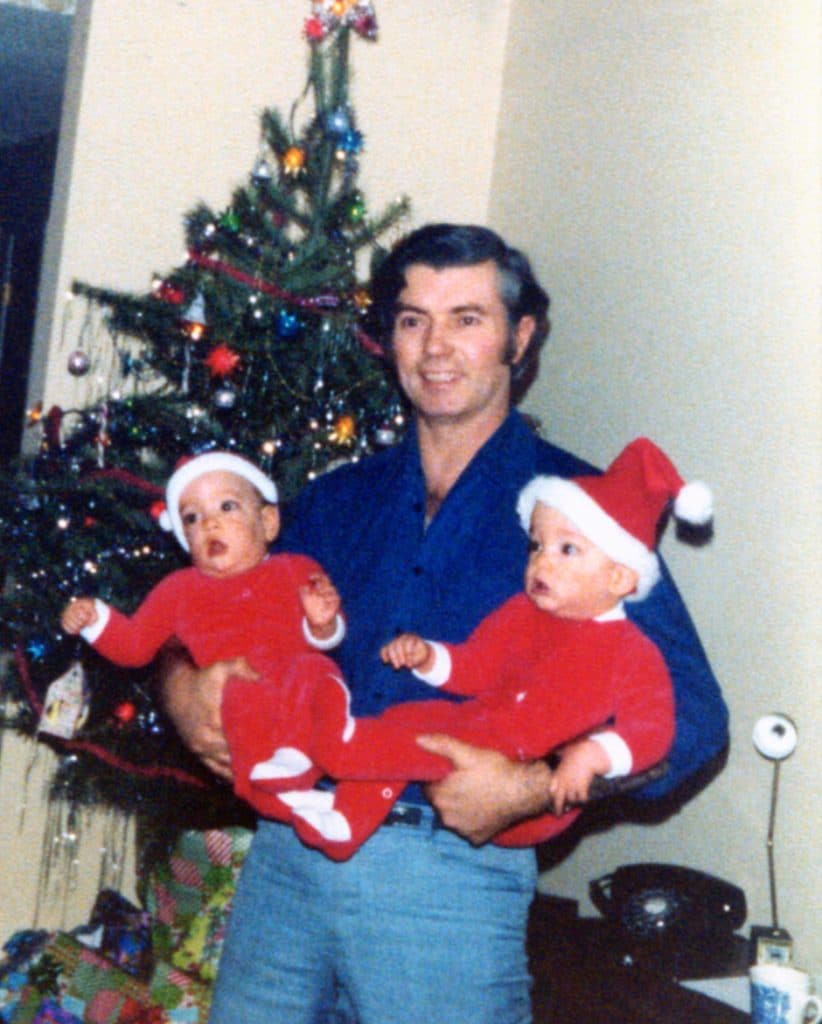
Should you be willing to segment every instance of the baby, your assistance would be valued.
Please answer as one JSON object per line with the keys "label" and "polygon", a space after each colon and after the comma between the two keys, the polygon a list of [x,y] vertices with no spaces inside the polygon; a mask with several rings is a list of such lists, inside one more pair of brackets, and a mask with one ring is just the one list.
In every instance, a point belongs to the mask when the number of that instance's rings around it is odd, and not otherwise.
{"label": "baby", "polygon": [[[536,477],[521,492],[517,510],[530,541],[524,588],[483,621],[464,644],[441,644],[406,633],[383,646],[381,657],[396,668],[410,668],[428,684],[471,698],[458,703],[441,700],[398,704],[375,718],[351,718],[349,693],[335,663],[316,654],[290,662],[283,686],[299,693],[307,716],[286,721],[281,714],[282,695],[243,684],[258,710],[245,735],[229,737],[230,744],[260,752],[250,776],[250,801],[263,815],[282,817],[282,802],[294,808],[293,825],[302,839],[337,860],[348,858],[383,820],[408,780],[439,780],[452,768],[448,760],[420,749],[415,740],[420,733],[442,732],[479,746],[494,748],[514,759],[536,759],[576,739],[557,769],[552,788],[555,809],[585,799],[594,775],[617,775],[644,770],[665,757],[674,735],[673,689],[660,651],[625,616],[623,600],[643,600],[658,578],[657,533],[662,515],[673,501],[676,516],[700,525],[711,519],[710,494],[702,484],[685,485],[668,457],[645,438],[630,443],[603,475],[576,478]],[[503,845],[531,845],[566,829],[579,811],[558,815],[545,814],[513,826],[495,838]],[[341,781],[334,791],[310,789],[321,773]]]}
{"label": "baby", "polygon": [[[346,634],[338,592],[317,563],[305,556],[292,554],[269,555],[268,548],[279,532],[280,518],[275,484],[248,460],[229,452],[210,452],[187,460],[174,471],[166,486],[166,508],[160,520],[190,555],[193,566],[171,573],[153,589],[130,619],[102,601],[87,597],[75,598],[66,606],[60,622],[65,633],[82,635],[104,657],[121,666],[146,665],[169,638],[178,637],[199,667],[242,656],[261,675],[260,683],[276,690],[290,658],[313,651],[333,648]],[[237,724],[235,733],[256,711],[234,679],[228,682],[223,699],[223,715]],[[248,762],[242,746],[232,749],[232,766],[240,796],[257,758]],[[280,709],[285,717],[302,715],[301,706]],[[289,808],[283,805],[282,818],[290,818]]]}

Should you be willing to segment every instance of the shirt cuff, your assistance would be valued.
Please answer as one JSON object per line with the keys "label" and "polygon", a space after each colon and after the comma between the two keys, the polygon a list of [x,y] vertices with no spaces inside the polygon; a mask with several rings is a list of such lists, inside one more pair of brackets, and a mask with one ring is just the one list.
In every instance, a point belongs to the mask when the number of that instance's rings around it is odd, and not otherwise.
{"label": "shirt cuff", "polygon": [[603,777],[608,778],[622,777],[630,774],[633,766],[633,757],[630,749],[624,740],[615,731],[604,731],[591,734],[588,738],[598,743],[605,751],[611,761],[611,770]]}
{"label": "shirt cuff", "polygon": [[93,645],[99,638],[107,626],[111,616],[111,611],[110,607],[99,599],[95,599],[94,603],[97,614],[97,621],[81,630],[80,635],[84,640]]}
{"label": "shirt cuff", "polygon": [[339,645],[346,635],[346,626],[345,621],[342,616],[338,614],[335,620],[335,629],[331,636],[321,639],[316,637],[312,634],[306,618],[303,617],[302,624],[302,628],[304,636],[308,643],[316,649],[324,651],[329,650]]}
{"label": "shirt cuff", "polygon": [[447,683],[451,675],[451,661],[450,652],[442,643],[434,641],[427,641],[432,649],[434,656],[434,661],[431,669],[426,672],[422,672],[418,670],[413,670],[413,675],[430,686],[440,687]]}

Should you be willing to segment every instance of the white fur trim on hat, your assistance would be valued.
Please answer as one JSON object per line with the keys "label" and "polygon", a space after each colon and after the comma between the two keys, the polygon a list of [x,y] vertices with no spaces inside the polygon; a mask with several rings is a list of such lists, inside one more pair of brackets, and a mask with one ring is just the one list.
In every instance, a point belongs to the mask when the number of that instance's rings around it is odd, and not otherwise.
{"label": "white fur trim on hat", "polygon": [[517,512],[524,530],[529,533],[533,508],[537,502],[556,509],[573,522],[576,528],[613,560],[634,570],[639,575],[636,590],[626,600],[643,600],[660,577],[658,557],[609,515],[584,490],[571,480],[553,476],[538,476],[529,482],[520,494],[517,504]]}
{"label": "white fur trim on hat", "polygon": [[196,456],[182,464],[167,481],[165,497],[166,508],[158,519],[162,529],[173,531],[177,540],[185,551],[189,550],[185,536],[179,511],[179,499],[187,486],[204,474],[212,472],[227,472],[242,477],[258,490],[266,502],[273,504],[277,502],[277,489],[272,480],[250,461],[233,453],[218,451]]}

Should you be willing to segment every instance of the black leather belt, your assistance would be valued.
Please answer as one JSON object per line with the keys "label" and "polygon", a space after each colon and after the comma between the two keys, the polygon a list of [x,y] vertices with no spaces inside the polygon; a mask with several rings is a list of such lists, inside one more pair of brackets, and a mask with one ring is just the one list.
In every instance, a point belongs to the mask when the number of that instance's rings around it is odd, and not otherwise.
{"label": "black leather belt", "polygon": [[392,826],[399,825],[411,827],[419,827],[424,826],[432,829],[442,827],[436,812],[430,806],[398,802],[391,809],[383,822],[383,826]]}

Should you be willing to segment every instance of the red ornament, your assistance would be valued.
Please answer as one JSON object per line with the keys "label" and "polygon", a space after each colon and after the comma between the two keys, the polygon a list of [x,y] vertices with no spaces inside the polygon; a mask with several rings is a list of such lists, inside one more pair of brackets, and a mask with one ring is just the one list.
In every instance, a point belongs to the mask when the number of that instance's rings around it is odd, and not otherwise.
{"label": "red ornament", "polygon": [[168,281],[159,280],[154,284],[153,293],[156,298],[169,304],[178,305],[182,303],[185,297],[184,291],[179,287]]}
{"label": "red ornament", "polygon": [[314,42],[318,42],[325,38],[327,31],[326,27],[322,20],[317,16],[313,16],[306,19],[304,26],[305,35],[308,40]]}
{"label": "red ornament", "polygon": [[166,510],[166,504],[164,500],[159,499],[151,503],[149,511],[152,518],[157,522]]}
{"label": "red ornament", "polygon": [[125,726],[133,720],[136,714],[136,707],[131,701],[125,701],[117,705],[113,712],[114,717],[121,726]]}
{"label": "red ornament", "polygon": [[203,362],[208,366],[213,377],[223,377],[227,376],[240,366],[241,360],[238,354],[225,344],[221,344],[213,348]]}

